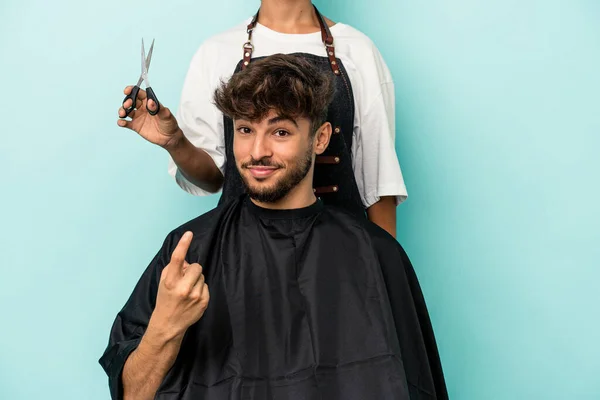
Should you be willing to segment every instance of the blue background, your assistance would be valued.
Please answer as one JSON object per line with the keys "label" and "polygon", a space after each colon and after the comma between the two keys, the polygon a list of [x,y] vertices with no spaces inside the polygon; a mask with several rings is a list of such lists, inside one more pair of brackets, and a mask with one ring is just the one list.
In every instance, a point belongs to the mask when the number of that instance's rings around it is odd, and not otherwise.
{"label": "blue background", "polygon": [[[317,0],[322,12],[334,20],[351,24],[371,37],[385,57],[396,82],[397,148],[410,196],[398,210],[398,238],[412,258],[427,299],[438,340],[452,400],[600,399],[600,323],[598,318],[600,266],[598,187],[600,132],[600,2],[593,0],[415,1],[401,0]],[[3,0],[0,4],[0,189],[1,252],[0,297],[0,399],[108,399],[107,380],[97,361],[104,349],[112,320],[169,230],[215,205],[218,197],[196,198],[181,191],[167,174],[167,153],[115,124],[123,87],[138,78],[140,37],[156,40],[150,78],[162,102],[175,110],[190,58],[204,39],[249,17],[259,5],[258,1],[79,1]]]}

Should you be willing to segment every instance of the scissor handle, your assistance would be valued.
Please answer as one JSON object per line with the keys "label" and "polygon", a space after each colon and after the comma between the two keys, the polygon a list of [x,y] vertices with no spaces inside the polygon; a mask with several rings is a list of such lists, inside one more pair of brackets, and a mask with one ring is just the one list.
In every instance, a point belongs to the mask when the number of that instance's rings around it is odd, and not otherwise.
{"label": "scissor handle", "polygon": [[133,100],[132,101],[132,105],[124,110],[127,117],[134,109],[136,104],[138,93],[140,89],[140,87],[136,85],[132,89],[131,93],[124,98],[123,103],[123,104],[129,99]]}
{"label": "scissor handle", "polygon": [[[156,115],[160,110],[160,104],[152,88],[151,87],[147,87],[146,89],[147,97],[146,107],[150,115]],[[152,99],[156,105],[156,110],[150,110],[148,107],[148,100]]]}

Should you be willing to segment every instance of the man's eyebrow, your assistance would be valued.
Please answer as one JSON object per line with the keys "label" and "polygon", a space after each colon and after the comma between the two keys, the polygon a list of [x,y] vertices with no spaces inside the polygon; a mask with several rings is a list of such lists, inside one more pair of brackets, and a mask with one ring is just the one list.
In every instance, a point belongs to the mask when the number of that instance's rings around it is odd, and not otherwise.
{"label": "man's eyebrow", "polygon": [[270,125],[275,124],[279,122],[285,121],[289,121],[293,123],[297,128],[298,126],[298,125],[296,121],[290,118],[281,116],[277,116],[268,120],[268,124]]}

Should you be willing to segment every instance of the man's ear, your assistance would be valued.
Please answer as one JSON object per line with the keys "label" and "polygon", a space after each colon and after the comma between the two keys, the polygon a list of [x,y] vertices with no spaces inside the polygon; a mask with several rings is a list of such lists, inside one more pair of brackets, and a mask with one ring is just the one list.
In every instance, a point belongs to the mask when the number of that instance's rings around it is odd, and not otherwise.
{"label": "man's ear", "polygon": [[314,152],[318,155],[322,154],[327,148],[332,134],[332,125],[328,122],[326,122],[318,128],[315,134],[314,145]]}

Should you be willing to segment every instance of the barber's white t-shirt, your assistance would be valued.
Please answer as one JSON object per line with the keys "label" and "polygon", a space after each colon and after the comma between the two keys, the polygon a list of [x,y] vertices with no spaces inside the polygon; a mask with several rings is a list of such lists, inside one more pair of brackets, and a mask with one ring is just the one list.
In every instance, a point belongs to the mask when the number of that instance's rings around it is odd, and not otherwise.
{"label": "barber's white t-shirt", "polygon": [[[395,196],[398,204],[406,199],[407,193],[394,145],[395,139],[394,86],[391,75],[378,50],[369,38],[349,25],[338,23],[330,28],[334,41],[336,56],[342,61],[351,82],[354,97],[355,109],[352,151],[354,172],[363,205],[368,208],[384,196]],[[176,118],[182,131],[192,144],[207,151],[223,174],[225,167],[225,153],[223,115],[213,103],[214,92],[222,80],[227,82],[243,55],[243,45],[247,40],[246,27],[251,22],[250,18],[243,23],[229,30],[207,39],[197,51],[192,60],[186,77]],[[307,53],[327,57],[320,31],[308,34],[287,34],[276,32],[258,23],[253,32],[252,41],[254,47],[253,58],[280,53]],[[169,173],[174,177],[181,188],[194,195],[205,195],[209,194],[186,179],[171,158],[169,164]]]}

